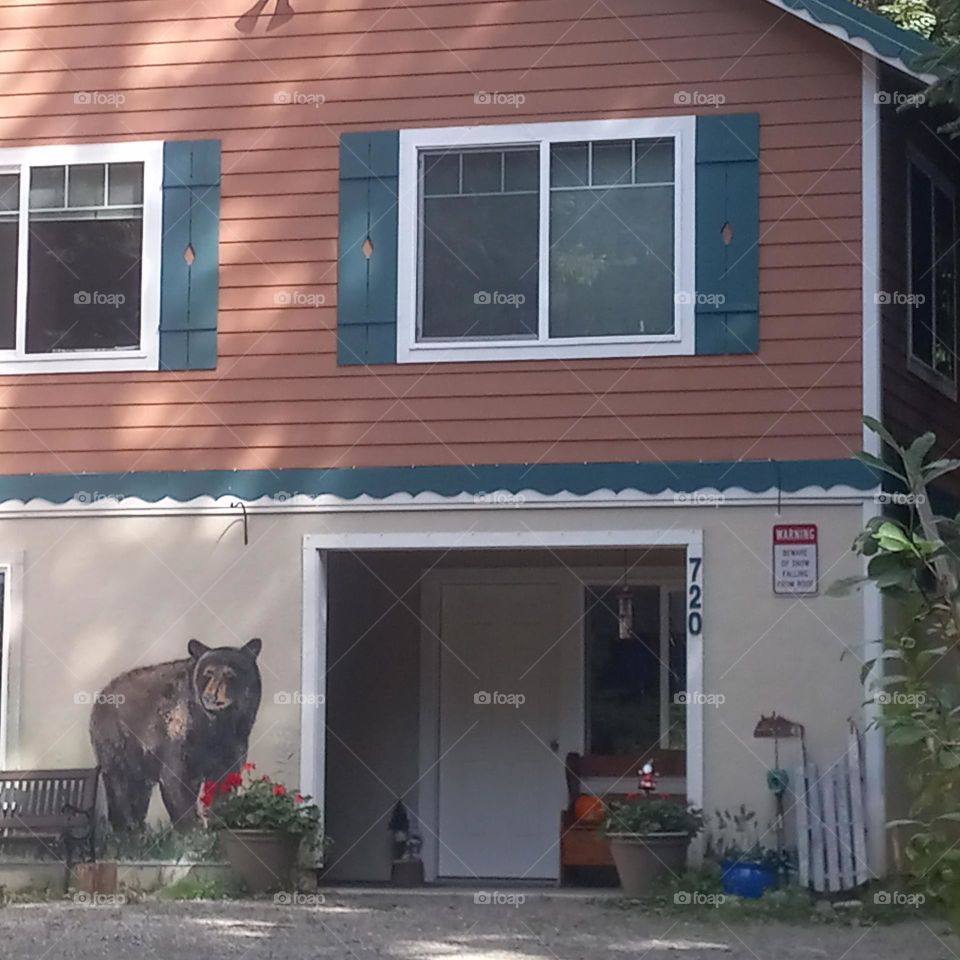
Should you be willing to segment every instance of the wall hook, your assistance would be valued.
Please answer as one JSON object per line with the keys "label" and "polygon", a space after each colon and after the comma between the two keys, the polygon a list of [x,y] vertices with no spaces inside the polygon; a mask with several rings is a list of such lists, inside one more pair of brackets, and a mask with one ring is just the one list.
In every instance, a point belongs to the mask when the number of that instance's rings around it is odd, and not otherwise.
{"label": "wall hook", "polygon": [[239,508],[242,512],[243,516],[243,532],[244,546],[249,545],[248,526],[248,516],[246,507],[243,502],[238,501],[230,504],[231,508],[235,509]]}

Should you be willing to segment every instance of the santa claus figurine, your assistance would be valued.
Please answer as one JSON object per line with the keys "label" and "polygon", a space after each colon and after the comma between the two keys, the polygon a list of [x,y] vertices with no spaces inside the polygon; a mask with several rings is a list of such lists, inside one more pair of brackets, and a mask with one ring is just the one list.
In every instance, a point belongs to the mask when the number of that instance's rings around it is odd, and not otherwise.
{"label": "santa claus figurine", "polygon": [[653,763],[647,760],[643,765],[640,771],[639,790],[649,796],[656,790],[656,775]]}

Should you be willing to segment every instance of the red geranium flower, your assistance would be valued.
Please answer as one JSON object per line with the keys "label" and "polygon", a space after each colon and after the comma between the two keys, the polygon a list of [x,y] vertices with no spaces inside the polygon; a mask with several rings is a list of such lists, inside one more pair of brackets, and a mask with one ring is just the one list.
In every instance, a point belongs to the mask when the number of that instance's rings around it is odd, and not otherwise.
{"label": "red geranium flower", "polygon": [[217,789],[217,782],[212,780],[206,780],[203,785],[200,796],[200,800],[204,808],[209,808],[213,802]]}
{"label": "red geranium flower", "polygon": [[256,769],[255,764],[250,762],[243,763],[243,771],[252,771]]}
{"label": "red geranium flower", "polygon": [[226,775],[221,783],[220,787],[221,793],[227,793],[231,790],[237,787],[242,786],[243,778],[241,774],[237,772],[231,772]]}
{"label": "red geranium flower", "polygon": [[282,796],[286,794],[286,788],[281,784],[275,784],[273,787],[273,794],[276,796]]}
{"label": "red geranium flower", "polygon": [[304,796],[299,793],[296,793],[294,799],[296,803],[303,803],[305,800]]}

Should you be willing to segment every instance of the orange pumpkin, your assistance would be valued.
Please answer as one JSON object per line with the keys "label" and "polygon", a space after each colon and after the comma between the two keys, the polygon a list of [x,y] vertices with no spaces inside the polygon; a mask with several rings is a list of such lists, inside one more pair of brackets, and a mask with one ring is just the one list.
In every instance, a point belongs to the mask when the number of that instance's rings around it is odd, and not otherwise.
{"label": "orange pumpkin", "polygon": [[604,802],[600,797],[593,795],[580,795],[575,799],[574,810],[576,822],[583,824],[596,824],[602,820],[605,812]]}

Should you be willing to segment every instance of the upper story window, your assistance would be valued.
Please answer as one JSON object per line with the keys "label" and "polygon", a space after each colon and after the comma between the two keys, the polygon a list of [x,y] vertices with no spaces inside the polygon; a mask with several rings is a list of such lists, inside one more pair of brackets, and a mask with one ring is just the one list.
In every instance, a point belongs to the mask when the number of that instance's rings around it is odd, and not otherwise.
{"label": "upper story window", "polygon": [[956,197],[951,185],[917,156],[909,163],[909,366],[912,371],[951,397],[956,397],[957,301],[957,260]]}
{"label": "upper story window", "polygon": [[693,353],[694,289],[694,117],[400,131],[400,225],[398,359],[412,361],[663,355]]}
{"label": "upper story window", "polygon": [[0,372],[55,372],[59,371],[157,369],[161,208],[162,144],[131,144],[56,146],[0,150]]}

